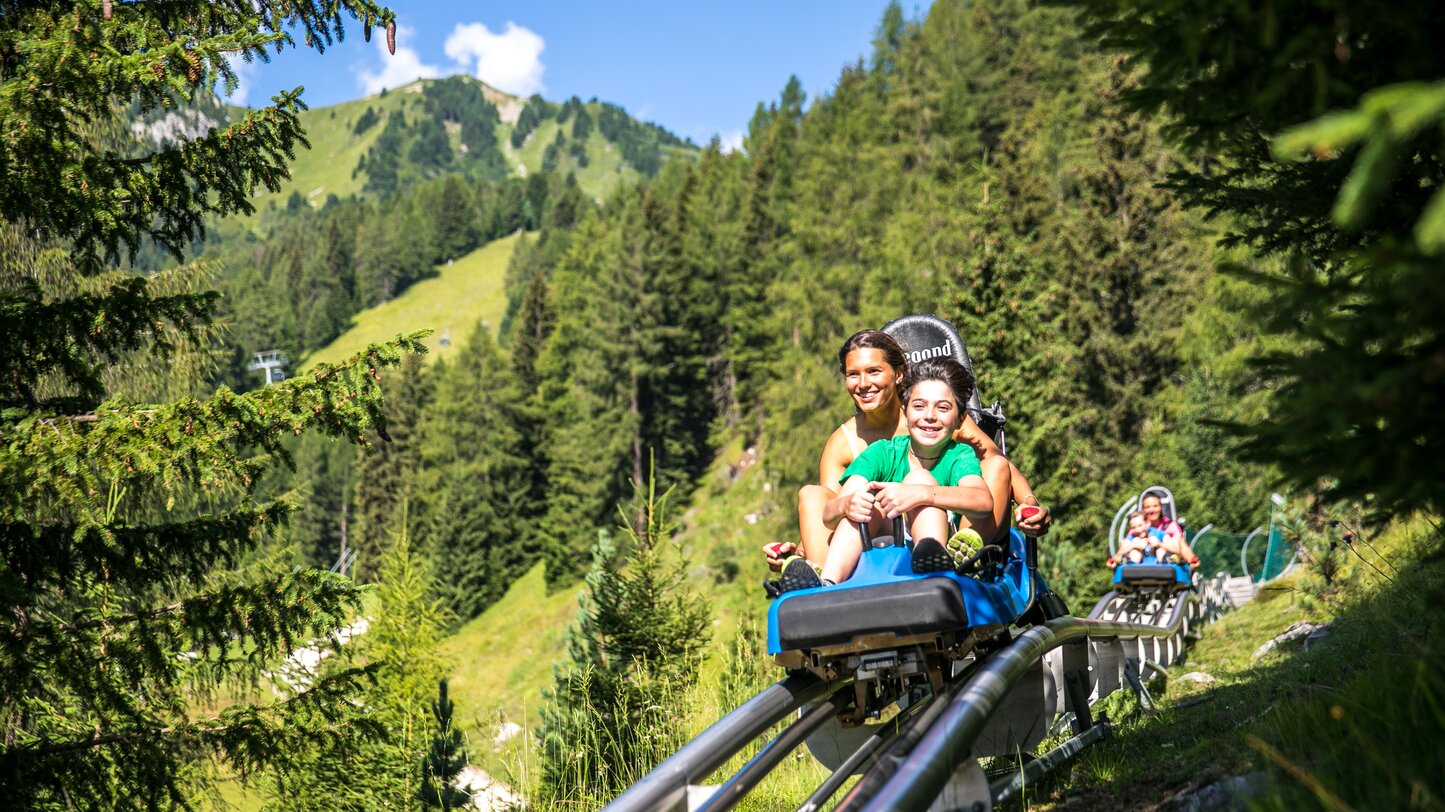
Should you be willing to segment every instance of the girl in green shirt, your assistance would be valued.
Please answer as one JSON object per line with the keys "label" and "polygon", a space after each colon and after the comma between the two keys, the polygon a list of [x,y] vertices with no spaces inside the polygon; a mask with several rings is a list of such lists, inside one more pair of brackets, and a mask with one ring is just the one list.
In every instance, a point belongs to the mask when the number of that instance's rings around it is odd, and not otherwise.
{"label": "girl in green shirt", "polygon": [[784,591],[846,580],[851,575],[863,548],[857,524],[867,522],[874,534],[886,533],[895,516],[905,516],[915,542],[913,557],[915,572],[933,572],[952,568],[954,562],[940,540],[950,538],[949,513],[955,514],[965,529],[970,519],[986,520],[992,516],[993,498],[981,475],[977,458],[970,446],[957,443],[952,436],[963,420],[974,383],[969,370],[950,358],[932,358],[910,366],[902,384],[903,408],[909,434],[869,445],[845,470],[840,493],[828,502],[823,515],[828,525],[838,525],[819,576],[803,558],[791,559],[784,568],[780,584]]}

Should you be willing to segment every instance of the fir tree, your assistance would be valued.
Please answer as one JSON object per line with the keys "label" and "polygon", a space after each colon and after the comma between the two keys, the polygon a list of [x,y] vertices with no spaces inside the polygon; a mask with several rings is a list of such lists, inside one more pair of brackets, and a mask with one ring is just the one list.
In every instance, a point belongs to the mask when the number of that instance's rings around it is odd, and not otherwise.
{"label": "fir tree", "polygon": [[454,705],[448,697],[446,679],[438,682],[438,696],[432,707],[436,723],[436,735],[422,765],[422,782],[417,795],[423,809],[439,809],[445,811],[471,806],[471,794],[466,789],[457,787],[455,783],[460,773],[468,764],[467,754],[463,747],[463,734],[451,724]]}
{"label": "fir tree", "polygon": [[404,502],[390,530],[392,534],[376,570],[375,614],[353,625],[354,637],[321,665],[323,673],[364,660],[373,679],[356,698],[379,735],[356,745],[334,746],[326,742],[274,777],[272,807],[300,812],[322,808],[361,812],[365,810],[414,808],[424,783],[425,757],[439,731],[428,708],[446,668],[439,646],[451,617],[436,597],[433,564],[414,547],[406,531],[407,506]]}
{"label": "fir tree", "polygon": [[1441,505],[1442,447],[1436,425],[1443,407],[1440,263],[1445,260],[1445,151],[1438,134],[1445,119],[1439,100],[1445,62],[1437,43],[1439,7],[1427,2],[1351,7],[1345,12],[1301,2],[1220,11],[1204,31],[1182,22],[1196,18],[1183,6],[1140,0],[1106,8],[1086,7],[1083,22],[1142,66],[1128,100],[1142,112],[1168,111],[1168,133],[1199,157],[1196,167],[1174,174],[1170,186],[1192,204],[1225,220],[1227,245],[1242,245],[1280,262],[1240,271],[1259,284],[1264,300],[1254,313],[1272,336],[1297,338],[1297,345],[1258,354],[1256,385],[1276,388],[1268,419],[1238,424],[1245,454],[1255,461],[1277,461],[1294,486],[1353,495],[1371,493],[1378,518]]}
{"label": "fir tree", "polygon": [[359,452],[356,466],[355,519],[352,546],[357,555],[354,577],[362,581],[375,572],[392,535],[396,533],[402,505],[412,501],[416,493],[416,477],[420,464],[420,435],[424,411],[431,398],[431,380],[418,357],[406,362],[392,387],[394,394],[388,414],[389,435],[385,443]]}
{"label": "fir tree", "polygon": [[423,466],[418,491],[427,495],[429,540],[441,573],[442,591],[461,620],[476,616],[507,592],[512,583],[536,563],[532,526],[537,506],[531,459],[529,441],[522,433],[520,386],[509,368],[508,360],[496,347],[489,325],[480,324],[458,358],[442,370],[436,399],[429,411],[421,448]]}
{"label": "fir tree", "polygon": [[392,13],[370,2],[197,4],[185,13],[149,3],[78,7],[36,3],[0,16],[1,129],[9,134],[0,166],[0,332],[5,340],[0,373],[0,583],[8,609],[0,623],[0,692],[8,699],[0,723],[0,782],[13,809],[47,809],[74,806],[187,806],[209,779],[212,758],[243,775],[287,765],[318,744],[341,744],[375,728],[350,701],[360,672],[345,669],[274,702],[204,711],[205,701],[256,680],[296,646],[332,635],[359,606],[359,593],[349,579],[277,564],[256,552],[293,509],[288,501],[254,500],[262,474],[289,459],[281,437],[313,429],[364,444],[369,433],[384,434],[377,370],[420,348],[413,335],[245,396],[229,391],[141,403],[117,393],[145,391],[116,378],[182,353],[217,313],[214,292],[168,290],[156,281],[102,270],[149,239],[178,256],[201,232],[203,217],[252,209],[248,199],[258,185],[277,190],[300,134],[298,92],[287,92],[232,125],[180,144],[139,146],[116,134],[114,100],[129,99],[147,113],[236,82],[229,58],[264,59],[298,34],[319,50],[342,36],[342,14],[391,28]]}
{"label": "fir tree", "polygon": [[[542,794],[549,801],[593,801],[613,795],[646,772],[681,743],[673,721],[680,693],[695,682],[707,641],[708,613],[705,604],[687,585],[686,562],[674,540],[666,493],[659,496],[650,477],[645,491],[639,487],[633,504],[624,510],[623,541],[618,544],[606,530],[599,532],[592,550],[593,561],[578,617],[568,635],[568,664],[554,666],[555,687],[549,694],[540,732],[543,749]],[[643,521],[634,528],[632,516],[641,514]]]}

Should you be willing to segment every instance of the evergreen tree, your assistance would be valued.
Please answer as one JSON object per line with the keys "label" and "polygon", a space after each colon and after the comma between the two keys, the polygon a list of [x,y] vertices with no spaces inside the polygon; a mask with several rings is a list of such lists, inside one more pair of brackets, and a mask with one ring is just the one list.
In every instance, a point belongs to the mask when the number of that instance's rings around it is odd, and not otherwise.
{"label": "evergreen tree", "polygon": [[1257,356],[1258,383],[1277,389],[1267,419],[1240,424],[1246,455],[1257,461],[1276,461],[1294,486],[1352,495],[1369,494],[1381,519],[1421,507],[1438,511],[1442,502],[1440,433],[1434,429],[1443,406],[1439,267],[1445,259],[1445,151],[1438,134],[1445,117],[1438,101],[1445,63],[1438,45],[1438,7],[1425,1],[1381,7],[1359,4],[1342,11],[1301,2],[1217,11],[1205,30],[1193,27],[1191,10],[1148,0],[1087,9],[1084,23],[1140,65],[1137,88],[1127,97],[1142,112],[1168,111],[1171,135],[1198,155],[1197,169],[1177,173],[1171,184],[1187,201],[1225,219],[1227,243],[1281,259],[1277,270],[1268,265],[1246,271],[1259,283],[1264,300],[1255,312],[1273,336],[1296,337],[1299,344]]}
{"label": "evergreen tree", "polygon": [[524,436],[520,386],[505,356],[496,348],[489,325],[480,324],[458,358],[441,371],[436,400],[429,410],[421,450],[422,470],[417,492],[425,494],[428,507],[428,537],[442,576],[442,591],[461,620],[473,618],[505,594],[510,585],[537,562],[532,527],[538,504],[533,478],[537,466],[531,458],[531,439]]}
{"label": "evergreen tree", "polygon": [[0,663],[0,784],[12,809],[189,806],[210,781],[213,761],[241,774],[289,766],[316,745],[340,745],[374,729],[353,699],[360,672],[346,669],[272,702],[205,707],[255,681],[304,641],[329,638],[360,605],[360,593],[347,578],[278,563],[257,551],[293,509],[288,502],[254,499],[264,472],[289,458],[280,438],[313,429],[361,443],[384,427],[375,375],[406,350],[421,350],[413,335],[245,396],[223,389],[208,397],[178,396],[144,382],[203,333],[216,314],[216,293],[168,290],[163,281],[107,271],[103,266],[151,239],[177,256],[200,234],[204,217],[252,209],[248,199],[258,184],[276,190],[300,136],[298,94],[289,92],[231,125],[180,144],[139,145],[116,134],[115,100],[131,100],[146,113],[207,92],[219,81],[235,87],[230,57],[265,58],[300,30],[318,50],[340,38],[344,14],[391,28],[392,13],[370,2],[203,4],[184,14],[153,4],[29,4],[0,15],[0,127],[9,136],[0,164],[0,403],[0,589],[5,596]]}
{"label": "evergreen tree", "polygon": [[454,785],[459,775],[469,762],[463,746],[463,734],[451,724],[454,705],[448,697],[446,679],[438,682],[438,697],[432,706],[437,732],[421,766],[422,780],[417,796],[423,809],[439,809],[445,811],[471,806],[471,793]]}
{"label": "evergreen tree", "polygon": [[356,465],[355,503],[352,545],[357,555],[354,577],[362,581],[373,575],[383,556],[390,539],[397,531],[402,505],[412,501],[416,493],[416,477],[420,464],[420,433],[424,411],[431,398],[431,380],[420,359],[414,358],[406,361],[391,387],[395,393],[387,416],[389,432],[387,442],[359,453]]}
{"label": "evergreen tree", "polygon": [[[708,639],[708,610],[694,590],[688,589],[686,562],[672,536],[674,528],[668,510],[668,493],[658,495],[651,477],[645,489],[639,488],[633,504],[624,510],[623,542],[617,543],[606,530],[599,532],[593,548],[593,561],[577,619],[568,634],[568,664],[554,666],[555,687],[549,692],[540,732],[543,750],[542,794],[548,802],[593,801],[613,795],[644,774],[682,742],[673,718],[681,692],[694,683]],[[644,518],[635,528],[631,520],[636,514]]]}
{"label": "evergreen tree", "polygon": [[362,812],[366,810],[415,808],[425,780],[426,756],[439,732],[429,708],[435,687],[447,671],[439,646],[451,618],[435,595],[434,573],[430,560],[415,549],[406,531],[406,507],[404,503],[391,528],[392,535],[376,569],[375,613],[353,628],[355,635],[334,657],[323,661],[322,672],[355,660],[366,661],[373,679],[358,698],[379,735],[354,747],[324,745],[276,776],[270,806],[300,812],[322,808]]}
{"label": "evergreen tree", "polygon": [[452,174],[445,179],[431,197],[430,215],[435,235],[432,242],[435,259],[441,263],[462,257],[477,246],[480,238],[477,214],[472,202],[472,198],[461,179]]}

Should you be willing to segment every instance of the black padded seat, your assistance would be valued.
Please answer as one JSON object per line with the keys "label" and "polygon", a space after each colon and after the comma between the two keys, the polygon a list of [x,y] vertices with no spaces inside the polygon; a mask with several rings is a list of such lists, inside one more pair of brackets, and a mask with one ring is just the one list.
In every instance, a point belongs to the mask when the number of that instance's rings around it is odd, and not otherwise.
{"label": "black padded seat", "polygon": [[815,593],[787,598],[777,608],[779,642],[783,651],[847,644],[858,636],[892,633],[900,637],[936,632],[959,630],[967,627],[967,611],[958,585],[948,578],[935,577],[847,589],[826,589]]}
{"label": "black padded seat", "polygon": [[1173,566],[1165,565],[1145,565],[1141,564],[1124,567],[1120,581],[1130,584],[1173,584],[1177,582],[1177,571]]}

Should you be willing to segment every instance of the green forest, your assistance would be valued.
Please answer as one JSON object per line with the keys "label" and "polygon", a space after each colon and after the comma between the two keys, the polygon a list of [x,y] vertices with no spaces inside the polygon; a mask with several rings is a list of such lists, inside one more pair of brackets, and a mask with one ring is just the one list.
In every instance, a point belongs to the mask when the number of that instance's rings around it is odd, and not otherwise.
{"label": "green forest", "polygon": [[[519,99],[504,117],[493,90],[464,76],[314,111],[291,91],[258,109],[223,108],[212,92],[238,83],[231,59],[324,48],[346,34],[394,38],[404,11],[368,1],[8,4],[0,13],[0,493],[0,784],[14,808],[456,809],[472,803],[458,775],[483,770],[533,809],[598,809],[708,724],[781,676],[761,651],[763,543],[797,537],[796,489],[815,480],[824,438],[851,413],[834,360],[845,337],[909,313],[937,313],[966,340],[982,397],[1007,413],[1007,451],[1053,514],[1039,571],[1080,615],[1108,588],[1105,540],[1116,507],[1149,484],[1167,484],[1191,525],[1243,533],[1274,520],[1300,552],[1299,572],[1203,637],[1186,670],[1214,669],[1215,694],[1170,678],[1163,712],[1119,706],[1118,737],[1029,793],[1018,808],[1148,808],[1233,776],[1265,775],[1250,804],[1269,809],[1445,808],[1445,692],[1441,418],[1445,408],[1445,64],[1433,5],[1278,2],[1247,8],[1146,0],[1106,3],[952,0],[882,10],[870,50],[821,89],[780,76],[778,97],[758,103],[740,149],[693,144],[606,101]],[[476,325],[454,348],[442,324],[386,324],[388,339],[341,358],[326,351],[363,317],[506,239],[495,312],[453,314]],[[1331,641],[1285,662],[1248,653],[1298,619],[1330,623]],[[740,808],[793,809],[814,765],[792,762]],[[193,138],[141,140],[136,127],[180,110],[211,122]],[[291,358],[285,379],[264,386],[250,359],[272,349]],[[521,723],[518,737],[493,740],[500,723]]]}

